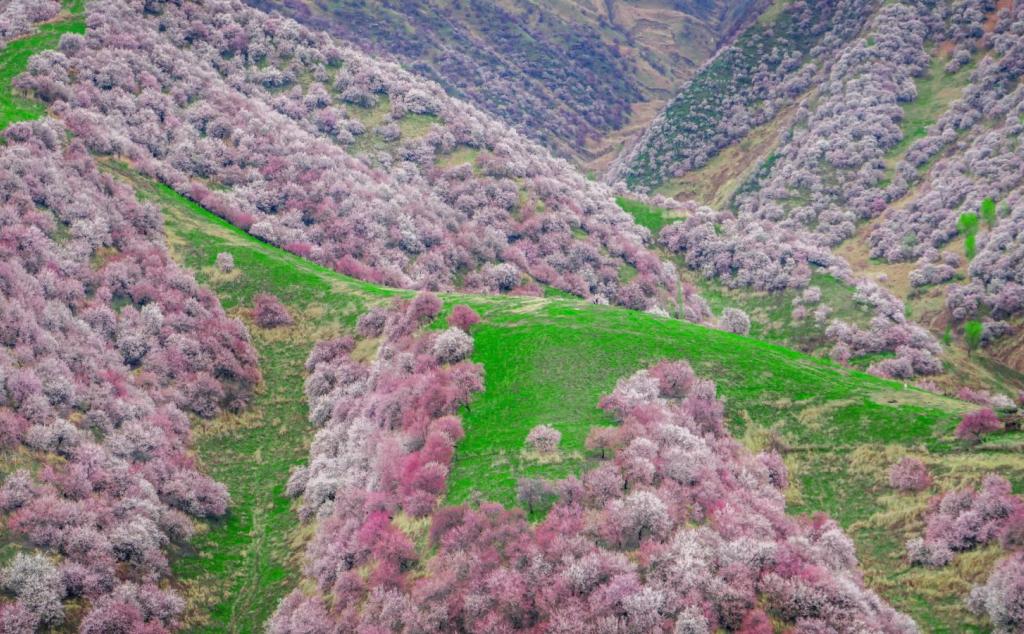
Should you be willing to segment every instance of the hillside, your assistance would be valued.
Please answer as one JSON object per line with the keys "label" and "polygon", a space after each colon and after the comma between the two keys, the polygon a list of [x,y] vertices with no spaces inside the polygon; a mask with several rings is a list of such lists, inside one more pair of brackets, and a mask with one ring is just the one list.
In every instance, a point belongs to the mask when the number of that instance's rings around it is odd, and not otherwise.
{"label": "hillside", "polygon": [[[568,164],[472,106],[447,97],[438,86],[291,22],[227,1],[184,6],[164,3],[145,8],[98,0],[88,5],[93,22],[84,38],[65,38],[59,50],[49,51],[18,80],[18,88],[45,100],[97,154],[129,157],[140,169],[262,238],[342,272],[379,283],[402,287],[537,295],[559,291],[638,309],[673,307],[675,275],[651,250],[651,236],[616,205],[610,188],[587,180]],[[132,46],[121,46],[121,31],[129,27],[136,36]]]}
{"label": "hillside", "polygon": [[[457,447],[450,477],[449,500],[467,500],[475,489],[485,498],[515,505],[515,483],[520,476],[557,477],[576,472],[597,458],[582,446],[588,427],[612,423],[596,402],[621,377],[662,358],[685,358],[703,374],[716,376],[731,431],[756,450],[775,442],[782,445],[795,482],[787,495],[800,510],[823,510],[837,517],[852,533],[871,579],[896,606],[935,625],[969,618],[948,590],[946,577],[892,566],[902,557],[902,540],[873,526],[889,520],[888,504],[901,503],[885,493],[884,466],[904,453],[923,456],[946,483],[970,481],[993,464],[1024,484],[1024,465],[1012,450],[962,453],[948,434],[967,405],[840,368],[827,362],[750,339],[643,314],[568,301],[444,295],[445,305],[469,304],[485,318],[474,330],[474,361],[484,365],[485,387],[463,414],[466,437]],[[313,339],[327,339],[351,331],[359,312],[394,295],[309,264],[292,255],[256,241],[164,189],[161,202],[173,251],[218,293],[228,310],[243,316],[253,294],[264,290],[278,294],[302,324],[282,331],[252,331],[262,358],[301,365]],[[288,401],[294,409],[271,413],[257,409],[248,422],[229,419],[201,434],[199,449],[215,476],[244,490],[261,481],[276,509],[254,538],[243,507],[237,521],[217,526],[198,546],[214,554],[212,559],[182,560],[177,567],[202,590],[198,600],[214,605],[214,623],[227,623],[252,609],[256,616],[271,608],[254,606],[283,591],[275,568],[259,561],[288,562],[288,541],[263,542],[259,536],[290,525],[294,535],[302,535],[294,516],[281,516],[287,502],[282,493],[288,466],[300,463],[303,437],[308,438],[301,387],[296,384]],[[563,458],[556,462],[536,462],[523,455],[523,440],[532,426],[551,423],[563,433]],[[291,446],[294,458],[281,463],[266,458],[261,440],[269,433],[282,448]],[[239,273],[227,278],[216,272],[211,263],[222,250],[233,254]],[[985,570],[965,570],[956,577],[957,588],[981,579]],[[251,456],[258,453],[265,475],[253,478]],[[244,586],[249,609],[228,599]],[[223,453],[224,439],[230,439],[240,456]],[[239,544],[238,539],[260,543],[256,553]],[[252,554],[241,562],[227,565],[242,550]],[[915,579],[910,587],[895,581],[908,573]],[[913,535],[914,522],[892,527]]]}
{"label": "hillside", "polygon": [[[713,305],[721,282],[733,306],[763,306],[759,336],[769,335],[797,342],[814,333],[809,317],[813,309],[815,327],[826,326],[825,336],[804,341],[841,362],[857,365],[867,359],[872,373],[905,379],[942,370],[917,384],[995,408],[1020,391],[1021,270],[1016,218],[1020,195],[1020,37],[1024,13],[1019,2],[846,3],[846,9],[859,7],[843,36],[817,42],[821,29],[792,29],[795,19],[838,27],[831,3],[787,5],[766,14],[688,84],[634,147],[622,155],[609,176],[683,200],[694,211],[660,229],[659,242],[677,257]],[[962,545],[943,551],[944,510],[925,513],[926,541],[913,543],[931,554],[909,556],[919,566],[960,573],[978,565],[1002,571],[993,575],[1003,584],[1020,559],[1010,544],[978,551]],[[933,359],[924,365],[903,346],[905,334],[889,340],[889,353],[876,346],[894,333],[885,318],[926,330]],[[991,612],[994,583],[975,591],[972,608],[993,615],[997,631],[1016,631],[1021,625],[1011,611]],[[890,529],[912,519],[893,508],[884,521],[880,516],[857,526]],[[807,280],[804,262],[836,279],[826,284]],[[882,309],[865,323],[854,308],[863,301]],[[959,490],[931,500],[936,509],[967,493]],[[797,56],[764,55],[783,41]],[[846,283],[857,287],[852,304],[841,290]],[[760,274],[771,262],[778,284]],[[957,593],[965,597],[971,589],[961,584]]]}
{"label": "hillside", "polygon": [[[0,166],[0,631],[164,632],[497,631],[733,631],[1014,631],[1024,507],[1021,417],[1006,399],[961,386],[1011,392],[1022,379],[990,352],[966,350],[970,327],[943,337],[943,309],[958,321],[994,315],[1013,328],[1014,179],[1017,12],[1012,6],[960,5],[821,3],[779,4],[761,17],[759,37],[801,10],[809,63],[834,50],[809,102],[783,103],[756,129],[709,152],[706,164],[678,177],[726,203],[717,211],[690,200],[668,201],[591,182],[507,126],[399,68],[239,2],[23,2],[10,15],[39,10],[0,52],[4,133]],[[914,196],[884,206],[871,198],[882,186],[974,206],[975,190],[1005,186],[949,248],[975,249],[975,288],[940,296],[910,291],[912,240],[873,261],[868,236],[889,227],[928,227]],[[995,351],[1014,338],[988,321],[977,336]],[[738,170],[728,179],[692,179],[702,170]],[[770,155],[760,143],[787,128]],[[973,41],[975,58],[951,64]]]}
{"label": "hillside", "polygon": [[390,55],[415,73],[439,82],[450,94],[467,100],[564,156],[600,170],[630,134],[645,126],[667,97],[744,24],[767,4],[762,0],[722,1],[640,2],[631,0],[550,2],[530,0],[407,3],[346,1],[328,3],[267,0],[248,0],[249,4],[264,10],[279,11],[311,27],[330,32],[370,53]]}
{"label": "hillside", "polygon": [[[993,367],[1009,366],[998,373],[1008,378],[1021,368],[1012,337],[1017,287],[1011,218],[1016,184],[1007,167],[1016,139],[1012,118],[1004,119],[1016,102],[1014,61],[1018,55],[1013,2],[971,2],[925,6],[914,3],[792,5],[767,13],[690,82],[630,152],[622,155],[611,176],[710,208],[704,216],[732,229],[710,240],[696,232],[699,222],[661,234],[661,242],[699,276],[758,291],[801,286],[806,277],[799,269],[801,260],[825,267],[842,282],[856,285],[889,306],[879,313],[900,314],[929,329],[941,347],[927,346],[950,370],[961,366],[969,342],[959,338],[967,322],[984,330],[981,344],[989,349],[992,361],[966,362],[971,369],[953,381],[937,379],[945,389],[994,387]],[[831,330],[831,340],[845,343],[853,358],[884,352],[849,334],[845,325]],[[877,370],[902,378],[923,372],[915,357],[896,355],[908,359],[877,366]],[[957,225],[962,215],[977,218],[984,207],[991,207],[989,220],[967,240]],[[776,262],[778,281],[758,279],[748,262]],[[765,64],[763,52],[784,44],[801,55],[787,60],[769,55],[775,66]],[[741,244],[753,251],[723,267],[717,254]],[[757,245],[750,235],[780,236]],[[712,92],[729,94],[729,101],[708,99]],[[997,137],[1005,146],[992,154]]]}

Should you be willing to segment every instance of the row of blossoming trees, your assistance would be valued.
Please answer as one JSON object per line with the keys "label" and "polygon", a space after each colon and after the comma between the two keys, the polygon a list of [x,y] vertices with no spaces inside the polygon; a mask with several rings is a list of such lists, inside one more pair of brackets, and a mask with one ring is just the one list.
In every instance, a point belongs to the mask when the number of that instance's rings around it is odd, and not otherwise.
{"label": "row of blossoming trees", "polygon": [[196,518],[223,516],[229,502],[226,488],[200,473],[189,450],[189,414],[205,417],[244,407],[261,375],[244,325],[227,317],[215,297],[172,261],[165,248],[159,211],[137,201],[132,191],[98,172],[81,138],[68,141],[68,130],[51,120],[10,126],[0,156],[0,460],[5,476],[0,487],[0,510],[5,542],[18,553],[0,571],[0,631],[23,633],[79,622],[82,632],[144,631],[157,632],[173,629],[184,603],[162,582],[169,572],[166,549],[189,539]]}
{"label": "row of blossoming trees", "polygon": [[[481,388],[479,367],[467,361],[473,342],[463,329],[475,321],[465,308],[456,308],[447,331],[425,331],[420,326],[434,321],[441,305],[429,293],[366,314],[359,322],[361,336],[379,338],[373,362],[354,361],[350,338],[318,344],[307,361],[311,422],[320,428],[311,448],[310,464],[292,474],[288,492],[301,497],[301,515],[317,527],[306,554],[306,573],[311,583],[285,597],[268,628],[275,633],[352,631],[583,632],[710,632],[723,629],[770,633],[779,621],[806,631],[914,632],[916,626],[863,587],[852,544],[835,523],[822,516],[798,520],[785,515],[786,468],[776,453],[752,455],[728,435],[713,382],[697,378],[685,362],[664,362],[625,379],[600,404],[620,423],[601,442],[605,459],[584,475],[546,484],[558,497],[544,520],[531,525],[522,511],[485,502],[475,506],[441,507],[454,444],[463,436],[456,410]],[[538,452],[558,442],[537,431],[530,439]]]}
{"label": "row of blossoming trees", "polygon": [[590,299],[646,309],[674,299],[675,271],[648,249],[653,237],[617,206],[608,186],[592,182],[513,130],[395,65],[374,60],[282,17],[266,15],[234,0],[191,2],[97,0],[88,4],[88,33],[63,37],[59,50],[37,54],[16,84],[44,100],[93,153],[122,157],[254,235],[333,268],[367,280],[401,287],[540,294],[547,285]]}

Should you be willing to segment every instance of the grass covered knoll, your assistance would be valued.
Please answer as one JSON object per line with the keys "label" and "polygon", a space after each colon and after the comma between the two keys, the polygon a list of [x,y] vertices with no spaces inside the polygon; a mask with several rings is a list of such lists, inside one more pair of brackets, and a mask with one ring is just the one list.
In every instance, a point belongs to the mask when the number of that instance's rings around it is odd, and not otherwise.
{"label": "grass covered knoll", "polygon": [[[923,622],[930,618],[922,597],[944,597],[950,611],[941,622],[951,624],[964,617],[957,602],[929,572],[909,589],[898,581],[907,572],[902,562],[902,541],[876,527],[890,507],[882,464],[869,477],[849,467],[850,457],[873,451],[922,454],[936,464],[936,473],[962,473],[956,466],[976,456],[964,453],[951,441],[951,430],[968,405],[835,366],[829,362],[763,342],[670,319],[565,299],[467,296],[443,295],[447,307],[467,302],[485,318],[474,328],[475,360],[485,366],[486,388],[463,413],[466,438],[459,444],[449,480],[449,503],[484,498],[515,505],[515,482],[521,476],[557,477],[582,471],[594,459],[582,446],[590,426],[611,423],[596,405],[620,377],[663,358],[687,358],[701,374],[715,380],[726,403],[731,430],[753,449],[769,441],[786,444],[795,482],[788,493],[795,511],[829,511],[851,529],[872,583],[885,597]],[[262,291],[277,293],[296,317],[296,326],[270,331],[252,327],[266,383],[249,413],[197,426],[197,450],[207,470],[230,487],[234,504],[226,519],[211,525],[175,563],[175,571],[190,595],[194,631],[254,631],[272,611],[277,601],[298,579],[298,555],[307,536],[282,493],[290,466],[303,463],[311,436],[302,393],[303,361],[315,340],[348,331],[359,313],[368,306],[408,292],[383,289],[340,275],[258,241],[161,186],[154,186],[129,174],[140,192],[164,208],[168,238],[176,257],[217,293],[228,310],[244,319],[252,294]],[[549,423],[564,433],[558,457],[541,459],[524,451],[524,439],[532,426]],[[1024,461],[1016,453],[985,451],[984,458],[1021,471]],[[212,263],[221,250],[234,254],[237,272],[218,273]]]}

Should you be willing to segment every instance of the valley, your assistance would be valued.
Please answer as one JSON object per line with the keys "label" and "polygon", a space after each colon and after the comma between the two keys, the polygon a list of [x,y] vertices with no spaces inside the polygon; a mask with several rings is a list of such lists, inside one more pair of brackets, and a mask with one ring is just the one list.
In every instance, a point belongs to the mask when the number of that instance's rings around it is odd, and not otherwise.
{"label": "valley", "polygon": [[203,0],[194,3],[14,0],[0,10],[0,33],[11,33],[0,55],[0,587],[0,632],[590,632],[1019,632],[1024,569],[1024,439],[1019,408],[1024,389],[1019,227],[1024,8],[1008,0],[771,2],[291,2]]}

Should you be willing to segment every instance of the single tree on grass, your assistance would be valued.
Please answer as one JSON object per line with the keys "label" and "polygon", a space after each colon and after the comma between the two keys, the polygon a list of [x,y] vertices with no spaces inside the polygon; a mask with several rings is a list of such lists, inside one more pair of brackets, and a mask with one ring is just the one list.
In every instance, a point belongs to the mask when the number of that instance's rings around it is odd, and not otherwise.
{"label": "single tree on grass", "polygon": [[553,453],[557,451],[561,438],[561,433],[553,427],[546,425],[538,425],[531,429],[526,439],[526,444],[532,449],[540,453]]}
{"label": "single tree on grass", "polygon": [[273,328],[281,326],[287,326],[293,324],[293,319],[285,307],[275,295],[268,293],[259,293],[254,297],[253,304],[253,318],[257,325],[263,328]]}
{"label": "single tree on grass", "polygon": [[590,431],[585,442],[585,446],[588,451],[596,452],[600,452],[601,459],[607,458],[614,450],[619,443],[619,433],[618,428],[612,427],[594,427]]}
{"label": "single tree on grass", "polygon": [[520,503],[526,506],[529,514],[545,509],[553,501],[554,493],[552,486],[546,480],[531,478],[522,478],[518,480],[517,489],[517,498]]}
{"label": "single tree on grass", "polygon": [[979,222],[977,213],[968,212],[961,215],[958,220],[957,227],[960,233],[965,236],[965,255],[969,261],[974,257],[976,248],[975,243],[975,239]]}
{"label": "single tree on grass", "polygon": [[978,443],[983,435],[996,431],[1003,430],[1003,425],[991,408],[984,408],[969,413],[964,416],[955,431],[955,435],[957,439],[973,444]]}
{"label": "single tree on grass", "polygon": [[981,218],[985,221],[988,226],[989,230],[991,230],[995,227],[997,216],[996,202],[991,198],[986,198],[981,202],[980,211]]}
{"label": "single tree on grass", "polygon": [[927,468],[921,460],[907,456],[891,467],[889,473],[890,485],[895,489],[902,491],[922,491],[932,486],[932,478]]}
{"label": "single tree on grass", "polygon": [[448,325],[462,330],[468,332],[471,327],[480,321],[480,316],[471,307],[460,304],[454,306],[447,320]]}

